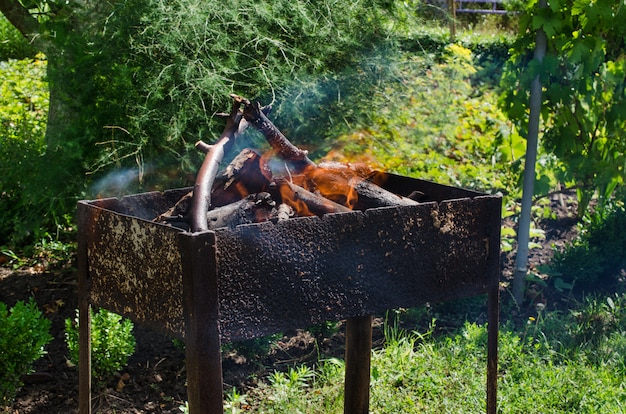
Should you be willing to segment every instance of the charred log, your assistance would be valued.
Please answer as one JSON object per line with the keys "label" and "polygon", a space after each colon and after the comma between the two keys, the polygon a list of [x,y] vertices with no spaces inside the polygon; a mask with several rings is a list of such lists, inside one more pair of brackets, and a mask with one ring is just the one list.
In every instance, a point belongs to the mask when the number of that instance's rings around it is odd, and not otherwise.
{"label": "charred log", "polygon": [[367,180],[360,180],[355,184],[354,188],[358,195],[358,199],[356,205],[356,209],[363,210],[370,208],[393,206],[406,206],[419,204],[418,202],[406,197],[401,196],[391,192]]}
{"label": "charred log", "polygon": [[277,207],[277,211],[276,218],[278,222],[282,221],[287,220],[295,215],[295,212],[293,208],[287,204],[283,203],[282,203]]}
{"label": "charred log", "polygon": [[318,167],[323,169],[329,171],[342,175],[347,178],[356,176],[365,179],[369,179],[376,172],[371,168],[363,163],[347,163],[332,161],[323,161],[318,164]]}
{"label": "charred log", "polygon": [[239,225],[257,223],[271,220],[276,214],[276,204],[269,193],[259,193],[257,194],[252,194],[241,200],[207,212],[207,225],[208,229],[212,230],[225,227],[233,228]]}
{"label": "charred log", "polygon": [[191,203],[193,195],[193,192],[189,192],[179,199],[179,201],[172,207],[154,219],[154,222],[161,223],[167,223],[180,228],[189,227],[188,213]]}
{"label": "charred log", "polygon": [[[241,200],[251,194],[266,192],[270,185],[271,171],[262,168],[260,155],[252,149],[244,149],[235,157],[221,173],[216,176],[211,193],[211,201],[212,207],[221,207]],[[193,190],[186,194],[172,207],[157,217],[153,221],[166,223],[183,222],[189,223],[190,208],[193,196]],[[197,148],[205,149],[210,146],[201,141],[196,144]]]}
{"label": "charred log", "polygon": [[241,151],[216,178],[212,191],[212,206],[219,207],[239,200],[247,195],[267,191],[271,181],[272,173],[261,161],[261,157],[255,150],[247,148]]}

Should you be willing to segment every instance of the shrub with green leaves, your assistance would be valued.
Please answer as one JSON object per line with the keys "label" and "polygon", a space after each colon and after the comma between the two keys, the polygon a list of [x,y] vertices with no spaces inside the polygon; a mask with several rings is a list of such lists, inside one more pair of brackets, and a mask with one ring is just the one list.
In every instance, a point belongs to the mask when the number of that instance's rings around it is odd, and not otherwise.
{"label": "shrub with green leaves", "polygon": [[[229,0],[202,2],[183,0],[167,2],[156,0],[124,0],[90,3],[35,1],[42,11],[35,16],[42,24],[34,43],[49,50],[48,79],[52,98],[46,133],[46,152],[36,178],[28,181],[40,192],[27,193],[30,217],[19,217],[8,225],[23,238],[43,224],[54,226],[65,213],[73,212],[78,198],[89,198],[98,195],[88,181],[104,179],[112,169],[126,168],[137,173],[121,189],[124,193],[186,185],[202,160],[192,144],[199,139],[211,141],[221,133],[224,121],[214,114],[230,108],[229,93],[233,92],[274,105],[274,114],[280,116],[280,106],[300,109],[297,120],[317,118],[303,102],[308,101],[291,85],[308,82],[313,75],[332,77],[344,67],[358,67],[358,58],[376,45],[393,43],[391,33],[395,3],[384,0],[325,0],[320,2],[281,0],[246,3]],[[321,127],[313,138],[323,136]],[[46,224],[36,219],[46,217]],[[294,137],[296,144],[303,141]]]}
{"label": "shrub with green leaves", "polygon": [[[131,321],[104,309],[100,309],[96,312],[91,311],[91,343],[92,375],[98,382],[104,382],[113,374],[124,368],[127,364],[128,359],[135,351],[135,339],[132,333],[133,325]],[[79,357],[78,316],[74,321],[66,319],[65,324],[66,340],[70,355],[70,361],[77,366]]]}
{"label": "shrub with green leaves", "polygon": [[[313,2],[285,0],[263,1],[248,4],[230,0],[203,2],[180,0],[169,2],[154,0],[126,0],[118,2],[78,6],[70,4],[63,6],[74,18],[68,20],[65,14],[49,15],[45,28],[55,33],[52,42],[62,60],[50,62],[49,79],[53,95],[60,99],[53,101],[53,107],[62,109],[49,124],[47,139],[66,160],[66,165],[78,172],[100,173],[111,167],[143,168],[148,162],[154,169],[167,164],[189,170],[198,159],[192,144],[199,139],[212,140],[223,127],[223,120],[213,115],[230,107],[229,93],[233,92],[275,104],[276,114],[281,103],[292,105],[298,93],[286,97],[288,86],[305,81],[312,75],[325,76],[355,63],[355,57],[376,44],[390,43],[394,3],[383,0],[349,0]],[[144,180],[157,180],[154,173],[143,176]]]}
{"label": "shrub with green leaves", "polygon": [[603,214],[594,215],[589,217],[578,238],[572,241],[563,251],[555,253],[552,265],[553,269],[565,282],[574,283],[576,287],[583,288],[611,287],[621,277],[620,272],[626,268],[626,235],[623,230],[626,226],[626,208],[622,202],[617,201],[611,207],[607,207]]}
{"label": "shrub with green leaves", "polygon": [[[488,89],[479,87],[477,58],[470,50],[458,44],[449,44],[436,56],[423,56],[391,55],[385,58],[387,73],[379,74],[377,88],[357,90],[358,82],[354,82],[355,89],[340,109],[345,110],[348,115],[343,115],[351,127],[347,133],[336,128],[340,132],[335,151],[340,160],[359,161],[380,166],[386,170],[447,184],[487,191],[501,191],[511,199],[520,195],[516,189],[520,176],[526,142],[516,131],[497,106],[498,96]],[[355,113],[368,115],[347,117]],[[540,169],[541,174],[546,175],[545,169]],[[544,162],[551,163],[547,157]]]}
{"label": "shrub with green leaves", "polygon": [[[597,192],[601,205],[608,201],[616,188],[625,182],[626,114],[626,57],[623,52],[626,22],[626,10],[620,2],[604,0],[549,1],[546,7],[539,7],[537,0],[528,2],[520,21],[520,33],[512,49],[512,55],[506,66],[502,80],[502,107],[525,136],[528,126],[529,84],[539,75],[543,86],[542,96],[544,129],[542,142],[545,149],[558,157],[566,167],[559,171],[559,179],[577,188],[579,218],[584,215],[593,196]],[[548,55],[540,62],[532,57],[532,50],[535,46],[535,32],[540,29],[546,34]]]}
{"label": "shrub with green leaves", "polygon": [[50,321],[43,316],[32,299],[28,302],[18,301],[9,311],[5,303],[0,302],[0,367],[0,409],[8,405],[12,402],[18,388],[22,385],[20,377],[30,372],[32,368],[32,363],[45,354],[44,346],[52,340],[50,333]]}

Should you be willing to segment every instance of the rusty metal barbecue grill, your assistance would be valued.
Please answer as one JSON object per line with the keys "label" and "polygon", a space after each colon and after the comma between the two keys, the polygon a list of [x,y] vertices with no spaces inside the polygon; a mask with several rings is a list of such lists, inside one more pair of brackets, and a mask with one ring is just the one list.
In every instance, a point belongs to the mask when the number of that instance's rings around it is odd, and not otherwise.
{"label": "rusty metal barbecue grill", "polygon": [[78,202],[79,233],[80,389],[80,413],[90,413],[90,333],[89,307],[93,305],[111,310],[185,342],[189,406],[192,414],[223,412],[223,399],[220,345],[225,342],[252,338],[326,321],[347,319],[345,413],[368,412],[369,360],[371,349],[371,316],[392,308],[407,307],[488,293],[489,336],[487,378],[487,412],[496,413],[496,385],[500,219],[501,201],[499,197],[386,173],[385,189],[404,195],[417,190],[425,194],[425,201],[415,206],[386,207],[313,217],[294,218],[276,223],[267,222],[209,231],[189,232],[151,221],[159,214],[174,204],[188,189],[140,194],[125,197]]}

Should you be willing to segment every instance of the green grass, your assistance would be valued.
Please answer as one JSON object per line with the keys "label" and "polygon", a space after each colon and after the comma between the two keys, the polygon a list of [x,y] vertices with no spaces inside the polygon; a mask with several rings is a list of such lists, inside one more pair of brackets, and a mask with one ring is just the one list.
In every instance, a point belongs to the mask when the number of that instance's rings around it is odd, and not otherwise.
{"label": "green grass", "polygon": [[[595,342],[571,343],[570,339],[581,326],[577,321],[577,312],[566,315],[552,314],[547,318],[531,318],[526,326],[517,328],[505,327],[501,330],[499,349],[500,354],[498,402],[500,413],[625,413],[626,391],[623,385],[625,339],[622,333],[607,333],[598,335]],[[430,333],[404,332],[393,327],[386,329],[386,344],[372,353],[370,412],[377,413],[484,413],[486,393],[486,326],[467,323],[451,335],[435,336]],[[235,389],[226,395],[230,412],[243,412],[243,406],[260,413],[342,413],[344,362],[337,359],[321,360],[317,368],[295,367],[284,373],[275,373],[246,395]],[[626,300],[624,296],[614,296],[611,300],[615,306],[603,309],[622,324],[626,322],[626,315],[620,311]],[[579,305],[578,312],[597,312],[597,302],[590,301]],[[569,348],[563,348],[563,343],[568,343]]]}

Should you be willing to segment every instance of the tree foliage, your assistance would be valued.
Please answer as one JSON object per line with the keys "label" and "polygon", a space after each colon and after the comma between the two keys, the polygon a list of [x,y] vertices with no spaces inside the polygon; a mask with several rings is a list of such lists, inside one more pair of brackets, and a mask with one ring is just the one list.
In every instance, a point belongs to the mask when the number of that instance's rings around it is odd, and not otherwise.
{"label": "tree foliage", "polygon": [[[579,216],[584,213],[593,194],[596,190],[602,203],[610,197],[615,187],[624,181],[626,134],[626,55],[623,50],[626,32],[626,10],[621,3],[610,0],[548,0],[548,7],[537,8],[537,1],[531,1],[520,23],[521,33],[513,48],[513,54],[507,65],[503,79],[504,90],[502,103],[509,116],[516,121],[524,136],[527,126],[528,100],[528,86],[535,75],[540,75],[544,87],[542,116],[544,123],[543,145],[560,159],[564,165],[559,175],[562,180],[576,186],[579,199]],[[534,46],[534,31],[542,27],[548,38],[548,54],[541,63],[532,59],[531,51]]]}
{"label": "tree foliage", "polygon": [[[204,2],[193,0],[119,0],[111,2],[89,2],[46,0],[1,0],[0,8],[7,18],[47,56],[50,103],[46,133],[46,148],[40,162],[50,170],[38,182],[38,203],[28,210],[43,219],[32,227],[55,220],[50,211],[72,211],[77,198],[97,195],[86,183],[97,182],[113,169],[130,171],[128,182],[122,183],[122,192],[187,184],[185,173],[194,172],[199,157],[191,145],[199,138],[211,142],[223,125],[215,113],[229,109],[228,94],[233,92],[274,104],[274,116],[293,119],[328,118],[331,112],[319,109],[330,94],[311,86],[313,75],[328,79],[342,68],[355,65],[374,48],[390,44],[388,30],[393,21],[393,2],[382,0],[268,1],[245,3],[228,0]],[[313,92],[319,105],[315,114],[301,94],[304,89]],[[311,143],[323,135],[318,127],[316,136],[306,136]],[[167,173],[173,167],[177,174]]]}

